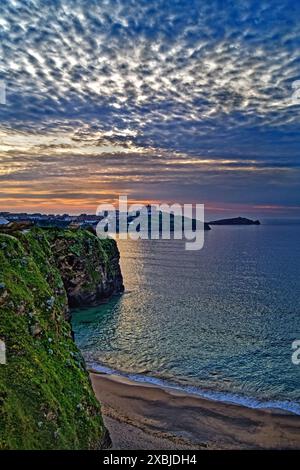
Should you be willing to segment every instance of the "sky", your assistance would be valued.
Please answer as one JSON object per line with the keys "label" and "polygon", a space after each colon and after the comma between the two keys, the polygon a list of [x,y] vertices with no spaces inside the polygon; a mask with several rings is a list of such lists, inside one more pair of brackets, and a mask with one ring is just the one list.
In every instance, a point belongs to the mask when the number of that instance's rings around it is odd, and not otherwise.
{"label": "sky", "polygon": [[95,212],[99,203],[116,201],[119,195],[127,195],[131,202],[203,203],[209,215],[281,216],[300,217],[300,91],[297,97],[300,81],[300,3],[293,0],[237,0],[0,0],[0,79],[6,88],[6,104],[0,104],[0,210],[58,213]]}

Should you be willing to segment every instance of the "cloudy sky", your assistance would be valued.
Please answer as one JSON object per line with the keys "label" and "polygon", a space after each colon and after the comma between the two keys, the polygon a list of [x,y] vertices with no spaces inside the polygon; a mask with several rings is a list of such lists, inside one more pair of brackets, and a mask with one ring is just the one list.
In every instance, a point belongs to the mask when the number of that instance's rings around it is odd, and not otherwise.
{"label": "cloudy sky", "polygon": [[277,215],[300,216],[300,91],[297,99],[297,82],[300,78],[300,3],[293,0],[239,0],[232,1],[198,0],[0,0],[0,78],[6,85],[6,104],[0,104],[0,209],[52,212],[95,212],[98,203],[115,200],[119,194],[127,194],[131,201],[193,202],[205,203],[208,213],[222,215]]}

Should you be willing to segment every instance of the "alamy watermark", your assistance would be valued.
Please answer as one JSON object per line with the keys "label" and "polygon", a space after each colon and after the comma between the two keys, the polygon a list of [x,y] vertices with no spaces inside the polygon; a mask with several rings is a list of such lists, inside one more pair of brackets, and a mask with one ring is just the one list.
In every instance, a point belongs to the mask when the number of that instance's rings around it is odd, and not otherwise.
{"label": "alamy watermark", "polygon": [[294,90],[292,94],[290,104],[293,105],[300,105],[300,80],[297,80],[293,82],[292,85],[293,90]]}
{"label": "alamy watermark", "polygon": [[156,204],[152,205],[132,204],[128,207],[128,201],[127,196],[120,196],[119,199],[118,207],[112,204],[102,204],[98,206],[96,214],[103,217],[96,227],[97,237],[102,238],[113,237],[117,236],[121,240],[132,239],[130,240],[147,239],[186,239],[185,250],[200,250],[204,244],[204,205],[202,204]]}
{"label": "alamy watermark", "polygon": [[292,344],[292,349],[293,351],[291,359],[293,364],[296,365],[300,365],[300,340],[294,340]]}
{"label": "alamy watermark", "polygon": [[6,103],[6,83],[2,80],[0,80],[0,105],[5,105]]}
{"label": "alamy watermark", "polygon": [[2,340],[0,340],[0,365],[5,365],[6,363],[6,346],[4,341]]}

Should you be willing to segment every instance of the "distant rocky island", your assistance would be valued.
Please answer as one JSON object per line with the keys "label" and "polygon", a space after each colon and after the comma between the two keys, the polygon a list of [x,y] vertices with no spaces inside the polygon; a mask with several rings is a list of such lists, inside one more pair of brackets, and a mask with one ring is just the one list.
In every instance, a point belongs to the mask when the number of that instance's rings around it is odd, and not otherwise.
{"label": "distant rocky island", "polygon": [[[16,223],[19,227],[20,223],[26,226],[33,225],[44,228],[54,227],[61,228],[95,228],[97,225],[105,216],[101,216],[92,214],[84,214],[76,215],[62,214],[20,213],[0,212],[0,226]],[[237,217],[235,218],[231,218],[215,220],[208,222],[204,222],[204,230],[211,230],[211,225],[260,225],[260,220],[253,220],[243,217]],[[171,212],[170,217],[170,231],[174,232],[175,221],[176,217]],[[128,225],[134,221],[139,214],[134,215],[127,213],[127,221]],[[119,233],[119,220],[120,214],[117,210],[117,215],[116,232]],[[162,214],[160,211],[159,227],[160,233],[162,229]],[[196,222],[194,218],[192,221],[192,229],[195,230],[196,226]],[[189,219],[182,217],[181,218],[183,223]],[[149,219],[151,216],[151,210],[149,209],[148,213]],[[149,227],[151,227],[151,223],[150,221]],[[13,229],[16,226],[12,225]]]}
{"label": "distant rocky island", "polygon": [[237,218],[232,218],[216,220],[208,222],[209,225],[260,225],[260,221],[258,220],[252,220],[247,218],[241,217],[235,217]]}

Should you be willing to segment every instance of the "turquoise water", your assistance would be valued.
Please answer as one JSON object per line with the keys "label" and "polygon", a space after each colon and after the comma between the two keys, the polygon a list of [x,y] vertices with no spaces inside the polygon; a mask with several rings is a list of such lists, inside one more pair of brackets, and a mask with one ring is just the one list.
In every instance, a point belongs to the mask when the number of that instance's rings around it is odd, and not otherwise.
{"label": "turquoise water", "polygon": [[300,339],[300,224],[239,227],[215,227],[205,234],[205,244],[203,249],[197,252],[184,250],[184,242],[171,240],[141,241],[119,241],[126,294],[98,307],[74,312],[72,321],[76,341],[90,366],[105,372],[113,371],[130,377],[136,380],[170,385],[211,398],[240,403],[256,407],[265,406],[276,407],[300,413],[300,366],[293,365],[291,360],[293,340]]}

